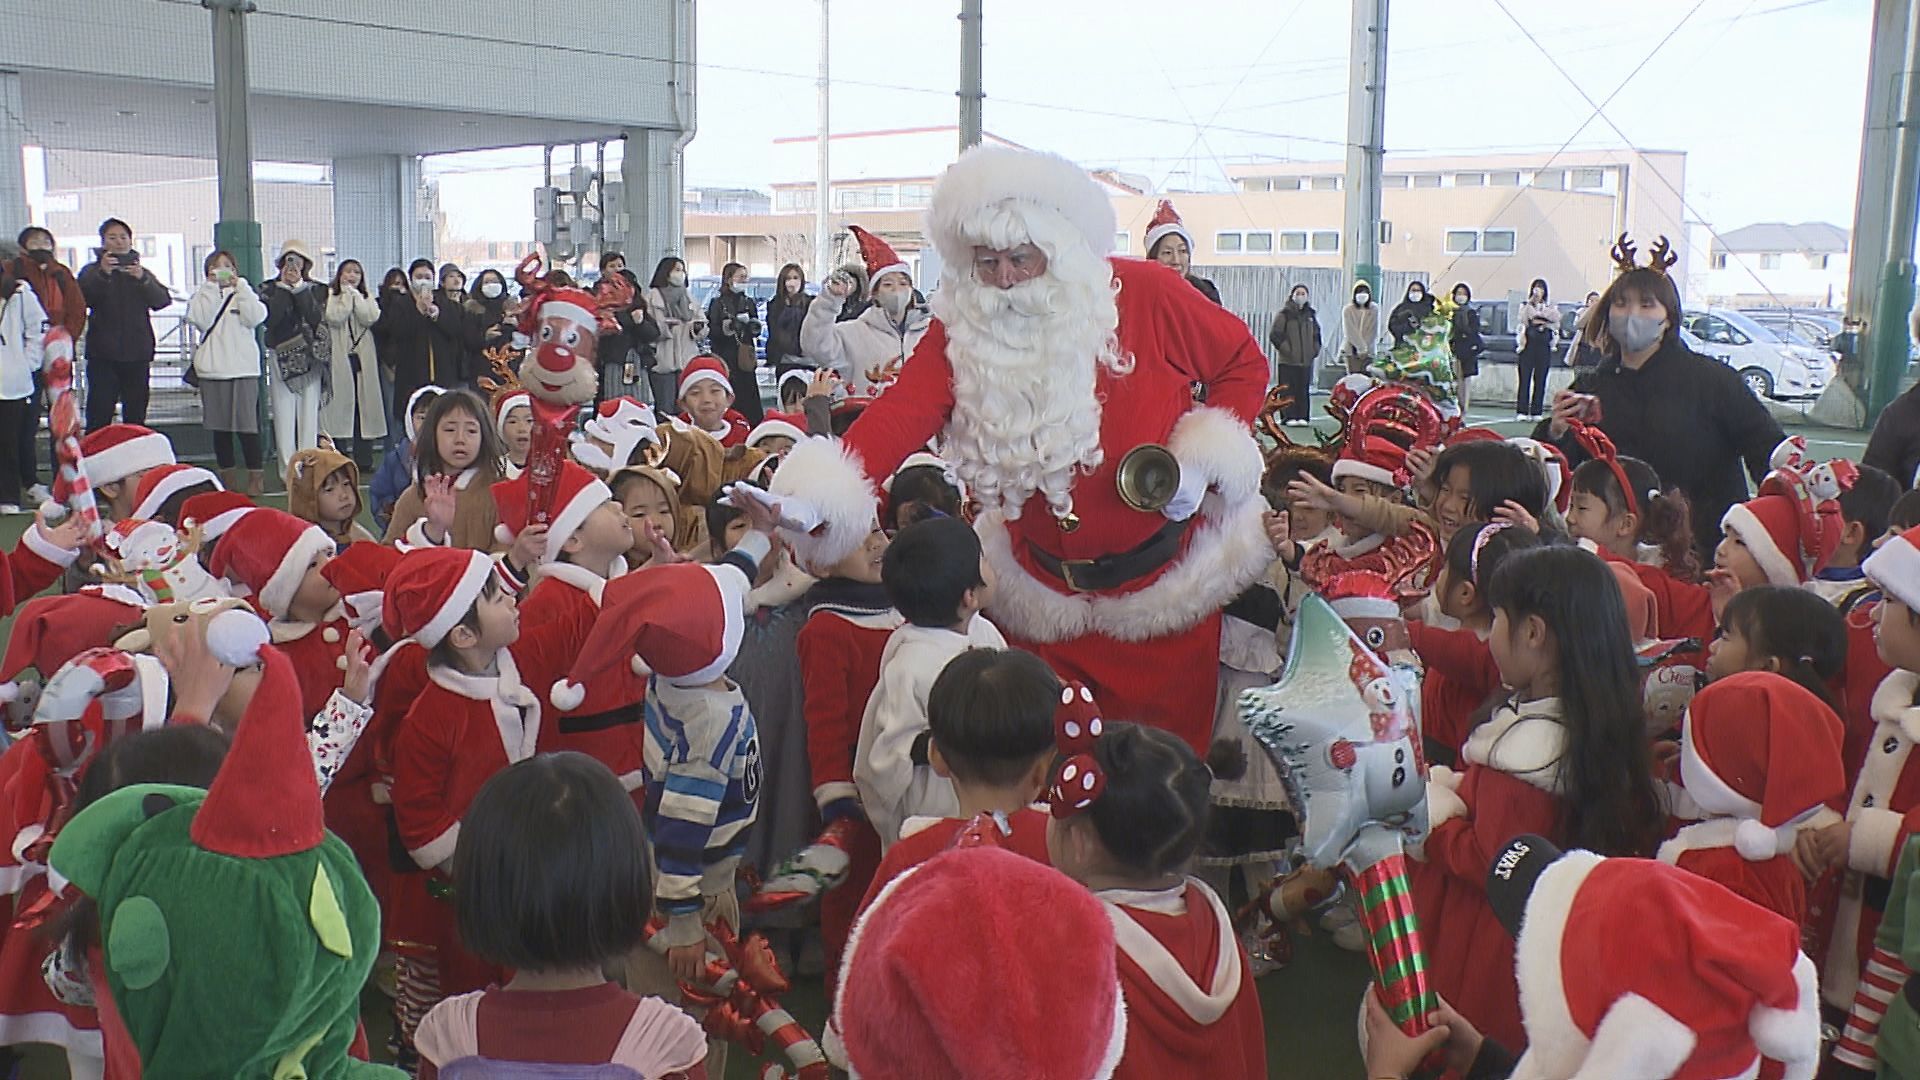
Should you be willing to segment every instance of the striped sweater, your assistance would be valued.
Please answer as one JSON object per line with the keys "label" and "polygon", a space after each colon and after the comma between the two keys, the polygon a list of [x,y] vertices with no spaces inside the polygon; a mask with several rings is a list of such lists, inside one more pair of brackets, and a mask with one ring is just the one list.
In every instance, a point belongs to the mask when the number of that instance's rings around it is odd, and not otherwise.
{"label": "striped sweater", "polygon": [[729,682],[724,690],[675,686],[656,677],[651,682],[645,707],[647,792],[646,819],[659,871],[655,904],[668,921],[662,940],[668,947],[692,944],[704,939],[700,916],[704,898],[732,892],[736,870],[744,849],[745,833],[756,817],[763,772],[754,717],[737,685]]}

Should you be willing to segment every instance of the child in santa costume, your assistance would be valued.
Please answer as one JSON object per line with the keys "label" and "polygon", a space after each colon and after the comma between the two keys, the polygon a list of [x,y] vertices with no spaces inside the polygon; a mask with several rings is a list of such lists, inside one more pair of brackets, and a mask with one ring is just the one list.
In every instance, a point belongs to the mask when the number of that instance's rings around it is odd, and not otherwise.
{"label": "child in santa costume", "polygon": [[978,535],[963,521],[952,518],[932,518],[901,529],[885,551],[882,575],[887,594],[907,623],[892,633],[882,654],[879,679],[862,717],[853,773],[861,804],[880,836],[883,851],[899,838],[900,824],[910,815],[953,816],[958,809],[950,783],[933,772],[926,758],[926,703],[930,688],[948,661],[971,647],[1006,648],[1004,636],[981,612],[992,597],[993,575],[981,555]]}
{"label": "child in santa costume", "polygon": [[1718,588],[1711,589],[1717,610],[1732,592],[1764,584],[1792,587],[1805,586],[1827,565],[1838,548],[1843,530],[1838,499],[1850,486],[1857,469],[1851,462],[1836,461],[1814,466],[1777,465],[1762,482],[1755,498],[1730,507],[1722,520],[1723,538],[1715,550],[1711,574]]}
{"label": "child in santa costume", "polygon": [[251,498],[236,492],[219,491],[203,493],[190,497],[181,508],[182,527],[197,526],[201,529],[201,545],[199,556],[204,565],[211,565],[218,541],[234,523],[258,506]]}
{"label": "child in santa costume", "polygon": [[341,607],[341,595],[322,571],[336,555],[336,541],[319,527],[278,509],[259,508],[239,519],[227,531],[208,570],[242,588],[254,607],[267,619],[275,641],[293,664],[300,687],[302,715],[313,716],[324,708],[330,695],[339,688],[346,665],[345,654],[351,628]]}
{"label": "child in santa costume", "polygon": [[1052,816],[1046,841],[1053,865],[1094,892],[1113,924],[1128,1018],[1125,1050],[1113,1075],[1117,1078],[1188,1076],[1251,1078],[1267,1076],[1265,1036],[1256,988],[1226,906],[1202,881],[1185,875],[1203,839],[1211,775],[1184,742],[1163,731],[1126,723],[1088,724],[1063,723],[1055,734],[1062,761],[1047,796]]}
{"label": "child in santa costume", "polygon": [[1836,817],[1826,804],[1839,798],[1845,787],[1841,758],[1841,724],[1831,708],[1806,689],[1777,674],[1759,671],[1731,675],[1712,684],[1692,698],[1682,730],[1680,775],[1689,796],[1709,817],[1684,827],[1657,851],[1659,860],[1702,875],[1799,925],[1806,917],[1805,881],[1791,857],[1797,831],[1822,816]]}
{"label": "child in santa costume", "polygon": [[1501,688],[1499,670],[1488,642],[1495,616],[1487,595],[1496,570],[1511,552],[1539,547],[1539,536],[1523,526],[1484,524],[1459,530],[1449,542],[1432,593],[1437,610],[1456,625],[1453,629],[1416,620],[1408,622],[1409,638],[1423,665],[1421,684],[1421,729],[1430,762],[1454,766],[1476,724],[1486,718],[1489,697]]}
{"label": "child in santa costume", "polygon": [[1655,595],[1659,634],[1663,637],[1712,640],[1713,614],[1707,592],[1699,587],[1701,570],[1695,549],[1691,505],[1679,489],[1665,489],[1653,468],[1636,458],[1618,455],[1610,441],[1594,428],[1575,428],[1580,443],[1592,456],[1574,470],[1567,525],[1570,536],[1589,545],[1604,558],[1629,565]]}
{"label": "child in santa costume", "polygon": [[724,447],[744,446],[752,429],[743,415],[733,408],[734,394],[724,364],[712,355],[702,355],[691,360],[681,373],[678,385],[678,403],[681,409],[680,419],[713,437]]}
{"label": "child in santa costume", "polygon": [[12,552],[0,552],[0,616],[11,614],[15,608],[54,584],[80,559],[82,535],[78,518],[71,515],[59,525],[49,525],[44,508],[36,513],[34,523],[23,534]]}
{"label": "child in santa costume", "polygon": [[1488,643],[1511,697],[1470,733],[1461,751],[1459,771],[1435,765],[1427,781],[1430,831],[1409,870],[1433,987],[1478,1027],[1511,1047],[1523,1043],[1520,1002],[1513,980],[1512,943],[1488,906],[1483,882],[1493,857],[1505,840],[1521,832],[1542,832],[1589,849],[1645,856],[1666,832],[1666,814],[1654,787],[1642,718],[1640,680],[1621,594],[1614,576],[1598,557],[1568,545],[1513,551],[1490,583],[1486,600],[1495,612]]}
{"label": "child in santa costume", "polygon": [[160,521],[172,525],[180,524],[185,502],[193,496],[225,490],[216,474],[200,467],[180,464],[159,466],[142,474],[135,488],[135,506],[129,518]]}
{"label": "child in santa costume", "polygon": [[[1114,1075],[1141,1014],[1123,997],[1116,976],[1115,924],[1088,891],[1052,868],[990,844],[947,851],[901,874],[878,893],[857,927],[839,983],[833,1022],[853,1074],[875,1080],[970,1080],[982,1077],[1019,1077],[1034,1080],[1103,1080]],[[1180,1067],[1164,1076],[1221,1075]]]}
{"label": "child in santa costume", "polygon": [[495,528],[498,522],[489,486],[500,479],[501,442],[490,411],[477,395],[465,390],[451,390],[436,397],[426,413],[415,448],[414,482],[399,495],[382,542],[463,547],[483,551],[497,550]]}
{"label": "child in santa costume", "polygon": [[947,817],[912,815],[903,822],[900,839],[887,850],[861,904],[863,911],[889,882],[955,844],[961,833],[983,818],[992,823],[997,845],[1046,864],[1049,860],[1046,844],[1047,814],[1035,804],[1048,784],[1054,763],[1056,729],[1094,730],[1103,724],[1091,692],[1084,686],[1062,683],[1036,656],[1018,649],[975,648],[951,659],[934,683],[928,698],[928,758],[935,772],[952,783],[959,812]]}
{"label": "child in santa costume", "polygon": [[[632,950],[621,964],[624,985],[632,992],[681,1001],[679,982],[701,982],[714,922],[736,930],[741,922],[734,876],[757,811],[763,768],[753,716],[738,685],[725,676],[743,635],[742,606],[761,562],[771,551],[772,516],[754,504],[751,530],[715,564],[682,563],[643,570],[609,583],[601,616],[563,682],[550,691],[556,707],[577,706],[588,683],[619,667],[650,677],[646,708],[646,819],[659,871],[654,907],[665,923],[649,946]],[[706,1061],[711,1075],[724,1074],[725,1046],[715,1042]]]}
{"label": "child in santa costume", "polygon": [[503,450],[502,471],[504,478],[510,480],[518,477],[524,469],[530,449],[533,430],[531,406],[532,396],[525,390],[510,384],[495,391],[490,399],[496,427],[501,437]]}
{"label": "child in santa costume", "polygon": [[[114,423],[88,433],[80,440],[86,476],[104,517],[110,521],[135,516],[138,484],[147,471],[177,463],[171,442],[165,435],[138,424]],[[55,482],[54,501],[64,503],[68,495],[65,484]]]}
{"label": "child in santa costume", "polygon": [[809,436],[806,430],[806,417],[798,413],[767,412],[761,422],[752,428],[745,439],[745,445],[774,455],[783,454]]}

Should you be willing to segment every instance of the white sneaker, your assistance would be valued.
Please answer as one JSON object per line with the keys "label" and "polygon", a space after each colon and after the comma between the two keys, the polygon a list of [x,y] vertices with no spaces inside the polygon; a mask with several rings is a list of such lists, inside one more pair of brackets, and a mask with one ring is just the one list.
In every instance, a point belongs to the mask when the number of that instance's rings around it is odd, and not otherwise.
{"label": "white sneaker", "polygon": [[24,513],[20,505],[11,503],[0,503],[0,516],[9,515],[16,515]]}
{"label": "white sneaker", "polygon": [[1513,422],[1524,422],[1529,420],[1530,418],[1526,413],[1516,412],[1513,418]]}
{"label": "white sneaker", "polygon": [[28,502],[36,505],[51,501],[52,495],[50,490],[45,484],[34,484],[27,490],[26,495]]}

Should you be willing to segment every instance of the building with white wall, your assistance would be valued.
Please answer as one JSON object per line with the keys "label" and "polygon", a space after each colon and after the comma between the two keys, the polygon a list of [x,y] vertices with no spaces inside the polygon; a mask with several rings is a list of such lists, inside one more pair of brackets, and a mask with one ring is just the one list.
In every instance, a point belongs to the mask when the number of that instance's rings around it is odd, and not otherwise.
{"label": "building with white wall", "polygon": [[1793,223],[1763,222],[1728,231],[1713,240],[1710,260],[1699,287],[1710,301],[1729,306],[1842,307],[1846,303],[1851,235],[1846,228],[1822,222]]}

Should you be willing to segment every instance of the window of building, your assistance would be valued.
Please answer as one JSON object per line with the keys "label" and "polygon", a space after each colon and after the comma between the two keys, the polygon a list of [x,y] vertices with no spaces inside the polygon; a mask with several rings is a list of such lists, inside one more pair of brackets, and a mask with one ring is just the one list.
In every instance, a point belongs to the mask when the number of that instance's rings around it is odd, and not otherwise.
{"label": "window of building", "polygon": [[1382,189],[1407,189],[1410,185],[1411,177],[1407,174],[1384,174],[1382,178]]}
{"label": "window of building", "polygon": [[777,212],[792,212],[811,211],[815,205],[815,190],[811,188],[784,188],[776,190],[774,198],[774,207]]}
{"label": "window of building", "polygon": [[1417,188],[1441,188],[1441,175],[1436,173],[1429,174],[1413,174],[1412,179],[1412,187]]}
{"label": "window of building", "polygon": [[1496,171],[1488,174],[1488,186],[1503,187],[1518,187],[1521,175],[1516,171]]}
{"label": "window of building", "polygon": [[1723,252],[1713,253],[1712,260],[1712,268],[1718,270],[1723,270],[1727,268],[1728,264],[1728,255]]}
{"label": "window of building", "polygon": [[1777,270],[1780,266],[1780,255],[1776,253],[1764,253],[1759,255],[1759,268],[1763,270]]}
{"label": "window of building", "polygon": [[1517,232],[1512,229],[1488,229],[1482,231],[1480,249],[1482,253],[1493,254],[1510,254],[1515,251],[1517,243]]}
{"label": "window of building", "polygon": [[1249,231],[1245,233],[1245,251],[1250,254],[1271,253],[1274,249],[1274,232],[1265,230],[1257,231]]}
{"label": "window of building", "polygon": [[1444,236],[1444,251],[1451,255],[1482,254],[1506,255],[1515,252],[1517,238],[1516,231],[1509,228],[1489,229],[1449,229]]}
{"label": "window of building", "polygon": [[1566,170],[1539,170],[1532,174],[1531,186],[1558,190],[1564,188],[1566,180]]}
{"label": "window of building", "polygon": [[1308,234],[1303,231],[1283,231],[1279,234],[1280,250],[1284,252],[1303,252],[1307,250],[1308,242]]}
{"label": "window of building", "polygon": [[840,210],[878,209],[888,209],[894,207],[896,198],[896,186],[889,184],[875,185],[853,185],[834,190],[834,198]]}
{"label": "window of building", "polygon": [[1444,240],[1444,249],[1447,254],[1455,255],[1475,253],[1479,250],[1479,231],[1471,229],[1447,230]]}
{"label": "window of building", "polygon": [[1118,254],[1124,254],[1128,252],[1129,248],[1129,237],[1127,233],[1123,232],[1115,232],[1111,252]]}
{"label": "window of building", "polygon": [[1587,190],[1598,189],[1604,186],[1604,170],[1599,168],[1578,168],[1571,171],[1571,179],[1572,187],[1577,190]]}
{"label": "window of building", "polygon": [[1216,253],[1240,253],[1243,248],[1243,237],[1242,233],[1235,231],[1216,232],[1214,246]]}
{"label": "window of building", "polygon": [[1311,189],[1318,191],[1334,191],[1341,190],[1342,184],[1342,177],[1335,175],[1318,176],[1311,179]]}
{"label": "window of building", "polygon": [[899,185],[899,204],[901,208],[924,208],[930,205],[933,184],[927,183],[910,183]]}
{"label": "window of building", "polygon": [[1486,185],[1487,179],[1487,174],[1482,172],[1462,172],[1454,174],[1454,186],[1463,188],[1470,187],[1481,187]]}
{"label": "window of building", "polygon": [[1817,254],[1808,257],[1809,268],[1817,270],[1826,270],[1829,266],[1829,256],[1825,254]]}
{"label": "window of building", "polygon": [[159,251],[155,239],[142,237],[137,243],[137,247],[142,258],[154,258]]}
{"label": "window of building", "polygon": [[1278,177],[1271,180],[1270,190],[1278,191],[1301,190],[1303,180],[1299,177]]}
{"label": "window of building", "polygon": [[1339,252],[1340,233],[1336,230],[1316,230],[1311,235],[1310,242],[1311,250],[1315,252]]}

